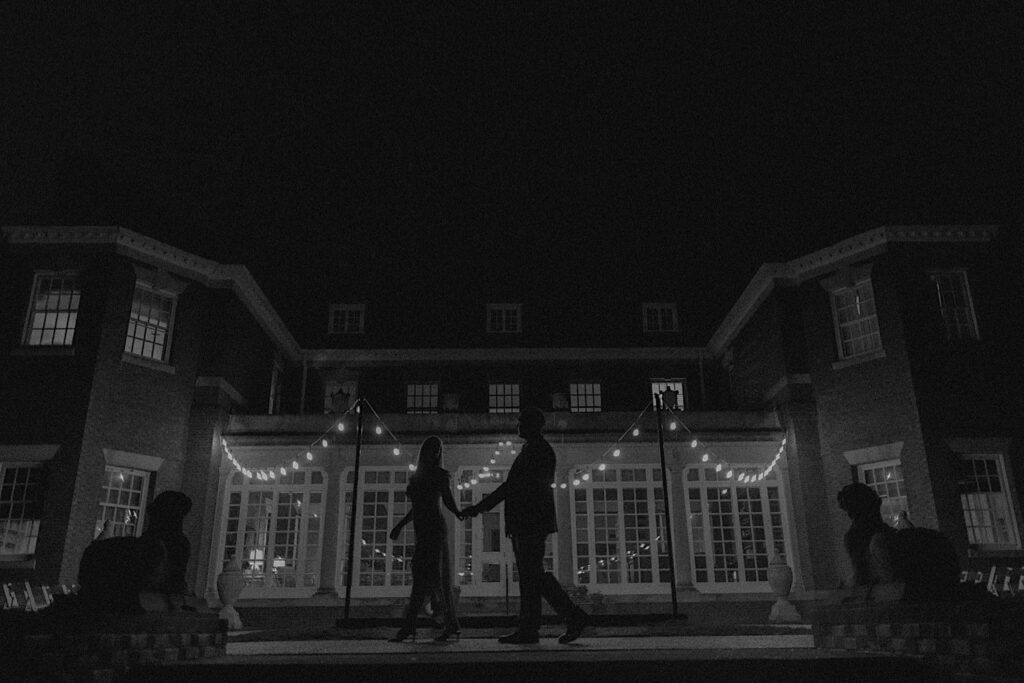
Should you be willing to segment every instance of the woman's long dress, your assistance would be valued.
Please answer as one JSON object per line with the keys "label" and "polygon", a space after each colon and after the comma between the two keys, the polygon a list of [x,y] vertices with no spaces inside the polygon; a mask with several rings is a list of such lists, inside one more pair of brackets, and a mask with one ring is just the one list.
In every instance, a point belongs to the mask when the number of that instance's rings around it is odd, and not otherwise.
{"label": "woman's long dress", "polygon": [[433,595],[439,595],[445,613],[446,629],[457,631],[459,627],[455,611],[451,582],[451,562],[447,526],[440,506],[442,502],[454,513],[458,511],[450,487],[450,474],[443,469],[433,473],[413,476],[406,490],[407,497],[411,500],[415,535],[415,543],[412,568],[413,586],[405,616],[407,623],[413,625],[425,599]]}

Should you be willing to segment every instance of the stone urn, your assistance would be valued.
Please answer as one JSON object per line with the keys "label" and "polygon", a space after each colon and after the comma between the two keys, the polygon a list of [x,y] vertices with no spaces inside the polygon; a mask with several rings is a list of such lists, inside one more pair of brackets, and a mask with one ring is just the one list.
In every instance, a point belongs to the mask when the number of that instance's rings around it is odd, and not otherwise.
{"label": "stone urn", "polygon": [[242,628],[242,623],[239,615],[234,606],[245,585],[245,581],[242,575],[240,563],[237,559],[233,558],[226,565],[217,579],[216,584],[218,595],[223,606],[219,614],[220,618],[227,620],[229,630],[238,630]]}
{"label": "stone urn", "polygon": [[776,601],[771,609],[769,620],[773,622],[791,623],[801,621],[801,617],[793,604],[789,602],[788,597],[792,587],[793,579],[793,571],[779,553],[774,553],[769,562],[768,571],[768,581],[773,593],[776,597]]}

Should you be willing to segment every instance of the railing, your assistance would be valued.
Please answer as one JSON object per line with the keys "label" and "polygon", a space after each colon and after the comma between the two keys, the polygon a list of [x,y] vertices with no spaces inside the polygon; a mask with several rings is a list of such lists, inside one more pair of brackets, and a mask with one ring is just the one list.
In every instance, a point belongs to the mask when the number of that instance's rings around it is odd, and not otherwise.
{"label": "railing", "polygon": [[[53,602],[53,591],[49,585],[33,586],[28,580],[20,583],[6,583],[2,585],[3,601],[2,610],[19,610],[35,612],[50,606]],[[78,585],[68,586],[60,583],[58,592],[66,595],[77,592]]]}
{"label": "railing", "polygon": [[960,583],[972,583],[979,584],[986,583],[986,590],[995,597],[1014,597],[1018,595],[1024,595],[1024,566],[1017,568],[1007,566],[1000,571],[1000,567],[994,565],[987,571],[962,571],[960,577]]}

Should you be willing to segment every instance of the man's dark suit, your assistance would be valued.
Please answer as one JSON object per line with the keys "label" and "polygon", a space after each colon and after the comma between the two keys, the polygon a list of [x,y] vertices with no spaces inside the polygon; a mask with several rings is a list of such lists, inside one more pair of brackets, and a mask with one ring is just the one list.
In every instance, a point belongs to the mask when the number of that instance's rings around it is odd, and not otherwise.
{"label": "man's dark suit", "polygon": [[501,502],[505,502],[505,534],[511,538],[520,577],[520,619],[519,632],[536,634],[540,625],[542,596],[566,621],[577,616],[582,612],[576,607],[553,575],[545,571],[543,565],[547,535],[557,531],[553,489],[555,457],[552,447],[541,435],[529,439],[513,463],[505,482],[473,507],[475,513],[488,511]]}

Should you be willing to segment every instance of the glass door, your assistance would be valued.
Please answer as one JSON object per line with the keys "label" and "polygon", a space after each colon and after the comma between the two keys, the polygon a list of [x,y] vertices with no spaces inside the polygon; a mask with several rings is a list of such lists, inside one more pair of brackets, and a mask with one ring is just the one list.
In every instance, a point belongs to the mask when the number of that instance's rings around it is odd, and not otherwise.
{"label": "glass door", "polygon": [[[461,540],[458,550],[458,582],[462,589],[462,594],[468,596],[518,596],[518,577],[514,569],[514,556],[510,540],[504,534],[504,504],[500,504],[494,509],[463,521]],[[465,482],[459,482],[464,487],[459,491],[462,506],[475,504],[497,488],[503,480],[505,472],[492,470],[488,478],[480,480],[478,476],[463,475]]]}

